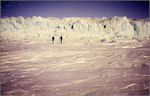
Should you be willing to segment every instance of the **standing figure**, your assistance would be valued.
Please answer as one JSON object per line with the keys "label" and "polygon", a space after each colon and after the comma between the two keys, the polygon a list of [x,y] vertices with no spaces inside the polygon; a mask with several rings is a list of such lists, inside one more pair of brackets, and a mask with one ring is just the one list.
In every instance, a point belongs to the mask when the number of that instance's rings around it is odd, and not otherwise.
{"label": "standing figure", "polygon": [[61,35],[60,38],[60,43],[62,44],[63,37]]}
{"label": "standing figure", "polygon": [[54,44],[55,37],[53,35],[52,38],[52,44]]}

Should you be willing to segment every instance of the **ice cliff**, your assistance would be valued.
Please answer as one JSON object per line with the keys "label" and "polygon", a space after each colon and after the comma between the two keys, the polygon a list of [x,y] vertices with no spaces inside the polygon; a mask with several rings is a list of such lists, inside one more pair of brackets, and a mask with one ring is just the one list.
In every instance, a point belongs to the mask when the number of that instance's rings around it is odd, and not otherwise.
{"label": "ice cliff", "polygon": [[0,18],[0,39],[3,40],[9,40],[26,41],[24,40],[32,41],[36,41],[40,42],[52,40],[51,39],[52,36],[55,36],[56,40],[58,39],[60,35],[62,35],[66,41],[92,41],[103,42],[107,41],[114,40],[117,38],[124,38],[132,40],[137,39],[141,40],[150,39],[150,22],[148,18],[146,19],[137,19],[137,20],[125,17],[120,17],[104,18],[106,17],[100,18],[80,18],[76,17],[64,18],[60,18],[48,17],[50,18],[35,17],[35,16],[31,18],[30,17],[26,18],[20,16],[18,17],[17,17]]}

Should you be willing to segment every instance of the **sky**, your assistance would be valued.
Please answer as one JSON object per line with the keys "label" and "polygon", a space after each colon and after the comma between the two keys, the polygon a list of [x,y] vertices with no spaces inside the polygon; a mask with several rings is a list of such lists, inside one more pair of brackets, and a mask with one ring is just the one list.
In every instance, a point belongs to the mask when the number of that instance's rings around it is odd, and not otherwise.
{"label": "sky", "polygon": [[1,4],[1,17],[6,17],[4,16],[11,17],[13,16],[16,17],[20,16],[27,17],[39,16],[44,17],[60,17],[58,18],[67,17],[107,17],[107,18],[115,16],[126,16],[129,18],[148,18],[149,16],[149,2],[147,1],[106,1],[83,1],[85,2],[77,1],[6,1],[2,1]]}

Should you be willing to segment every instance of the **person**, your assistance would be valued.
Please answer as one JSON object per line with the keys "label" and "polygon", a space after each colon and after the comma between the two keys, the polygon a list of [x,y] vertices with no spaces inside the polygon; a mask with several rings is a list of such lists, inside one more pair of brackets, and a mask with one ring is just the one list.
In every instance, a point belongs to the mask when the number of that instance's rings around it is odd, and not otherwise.
{"label": "person", "polygon": [[53,35],[52,38],[52,43],[54,44],[55,37]]}
{"label": "person", "polygon": [[61,35],[60,38],[60,43],[62,44],[63,37]]}

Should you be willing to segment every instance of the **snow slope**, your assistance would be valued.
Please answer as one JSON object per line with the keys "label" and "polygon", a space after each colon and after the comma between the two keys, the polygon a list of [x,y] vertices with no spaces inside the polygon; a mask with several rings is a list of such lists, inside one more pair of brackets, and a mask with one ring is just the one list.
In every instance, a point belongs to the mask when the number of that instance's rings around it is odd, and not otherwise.
{"label": "snow slope", "polygon": [[133,20],[133,19],[125,17],[120,17],[104,18],[106,17],[100,18],[80,18],[76,17],[64,18],[56,18],[52,17],[46,18],[32,16],[34,17],[30,18],[30,17],[26,18],[20,16],[18,17],[0,18],[0,35],[2,40],[6,40],[27,41],[31,41],[46,42],[50,40],[52,36],[55,36],[56,40],[58,40],[61,34],[66,42],[71,41],[81,41],[86,42],[84,41],[90,42],[94,41],[98,42],[100,41],[102,42],[116,40],[116,38],[125,38],[130,40],[135,39],[141,40],[146,39],[150,39],[150,23],[148,19]]}

